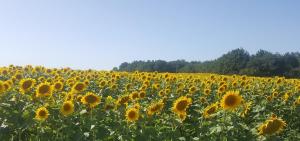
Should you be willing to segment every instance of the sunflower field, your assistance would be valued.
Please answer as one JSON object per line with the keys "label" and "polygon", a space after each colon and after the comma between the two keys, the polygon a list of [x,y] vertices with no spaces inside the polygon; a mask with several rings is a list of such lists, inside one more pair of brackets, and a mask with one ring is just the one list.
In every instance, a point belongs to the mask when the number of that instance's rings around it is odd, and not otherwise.
{"label": "sunflower field", "polygon": [[166,140],[186,140],[190,141],[207,140],[300,140],[300,79],[288,79],[281,77],[268,78],[233,75],[223,75],[199,73],[168,73],[146,72],[122,72],[87,70],[73,70],[69,68],[51,69],[40,66],[34,66],[28,65],[23,67],[12,65],[0,68],[0,141],[16,140],[27,141],[61,140],[65,141],[98,140],[151,140],[155,141]]}

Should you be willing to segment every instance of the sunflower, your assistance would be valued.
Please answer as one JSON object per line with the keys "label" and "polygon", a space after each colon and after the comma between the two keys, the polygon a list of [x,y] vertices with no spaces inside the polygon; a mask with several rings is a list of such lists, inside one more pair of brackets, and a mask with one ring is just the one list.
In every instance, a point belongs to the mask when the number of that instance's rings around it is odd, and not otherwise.
{"label": "sunflower", "polygon": [[282,96],[284,97],[282,97],[284,102],[287,102],[290,96],[290,94],[291,93],[287,92]]}
{"label": "sunflower", "polygon": [[99,103],[100,105],[101,97],[94,94],[94,93],[89,92],[87,93],[81,98],[81,102],[86,105],[87,105],[92,108],[98,105]]}
{"label": "sunflower", "polygon": [[157,84],[153,84],[152,88],[155,90],[158,90],[160,88],[160,84],[156,83]]}
{"label": "sunflower", "polygon": [[117,85],[116,84],[112,84],[110,87],[111,90],[116,90],[117,89]]}
{"label": "sunflower", "polygon": [[41,107],[37,109],[35,113],[36,114],[35,119],[40,120],[38,121],[43,121],[47,119],[49,115],[49,112],[45,107]]}
{"label": "sunflower", "polygon": [[212,114],[216,113],[216,112],[218,108],[218,103],[213,103],[215,104],[210,105],[204,109],[204,110],[203,114],[204,118],[210,118]]}
{"label": "sunflower", "polygon": [[1,71],[2,75],[6,76],[4,75],[8,75],[9,71],[8,73],[8,70],[4,69]]}
{"label": "sunflower", "polygon": [[78,92],[83,92],[81,91],[85,90],[86,86],[86,84],[82,82],[77,82],[72,88],[73,91]]}
{"label": "sunflower", "polygon": [[136,90],[134,93],[133,91],[130,95],[131,100],[134,100],[139,98],[139,94]]}
{"label": "sunflower", "polygon": [[104,88],[106,86],[107,82],[104,80],[102,80],[99,85],[101,87],[99,88]]}
{"label": "sunflower", "polygon": [[138,120],[139,118],[139,114],[138,109],[134,108],[131,108],[127,109],[125,114],[127,122],[128,121],[129,122],[133,122]]}
{"label": "sunflower", "polygon": [[65,101],[62,106],[60,110],[61,113],[65,116],[67,116],[73,113],[74,111],[74,105],[72,101]]}
{"label": "sunflower", "polygon": [[74,100],[74,96],[75,94],[71,92],[68,93],[64,92],[61,94],[64,94],[64,100],[67,101],[73,101]]}
{"label": "sunflower", "polygon": [[52,89],[51,85],[47,82],[45,82],[40,84],[39,84],[36,90],[37,97],[50,96],[52,95]]}
{"label": "sunflower", "polygon": [[76,97],[76,101],[81,102],[81,100],[83,96],[81,95],[77,95]]}
{"label": "sunflower", "polygon": [[207,103],[207,98],[203,96],[200,97],[200,102],[203,103]]}
{"label": "sunflower", "polygon": [[35,84],[35,80],[31,78],[25,78],[27,79],[22,79],[19,83],[20,88],[20,92],[23,94],[31,90],[31,89],[34,85]]}
{"label": "sunflower", "polygon": [[116,104],[120,106],[121,105],[125,104],[130,100],[130,96],[129,95],[125,95],[120,97],[119,97],[117,101],[116,100]]}
{"label": "sunflower", "polygon": [[23,75],[22,74],[18,72],[18,73],[15,74],[14,76],[15,76],[17,80],[21,80],[23,77]]}
{"label": "sunflower", "polygon": [[63,83],[59,81],[55,82],[53,86],[56,91],[59,91],[63,89]]}
{"label": "sunflower", "polygon": [[204,94],[207,95],[209,95],[211,92],[211,90],[207,88],[204,90]]}
{"label": "sunflower", "polygon": [[252,102],[248,102],[243,104],[243,108],[244,108],[240,115],[242,116],[240,117],[245,117],[248,113],[252,105]]}
{"label": "sunflower", "polygon": [[179,97],[173,104],[173,108],[172,106],[173,113],[174,112],[178,114],[181,114],[186,112],[186,110],[189,106],[190,105],[192,104],[192,99],[190,98],[185,97],[187,96],[183,96]]}
{"label": "sunflower", "polygon": [[163,90],[162,90],[158,92],[158,95],[162,97],[165,95],[165,91]]}
{"label": "sunflower", "polygon": [[191,86],[189,89],[189,93],[193,94],[194,93],[198,90],[197,89],[195,86]]}
{"label": "sunflower", "polygon": [[283,120],[279,118],[278,118],[274,115],[268,120],[266,120],[266,122],[260,125],[258,129],[259,133],[257,134],[262,135],[270,135],[280,133],[286,125],[286,122]]}
{"label": "sunflower", "polygon": [[236,108],[236,107],[240,105],[243,99],[242,98],[239,94],[239,91],[229,91],[222,97],[221,104],[222,108],[226,110],[232,110]]}
{"label": "sunflower", "polygon": [[156,113],[160,113],[164,106],[164,105],[163,101],[159,101],[159,102],[154,103],[150,105],[147,109],[147,114],[150,116],[154,115]]}
{"label": "sunflower", "polygon": [[223,93],[226,89],[226,85],[223,85],[218,88],[218,93]]}
{"label": "sunflower", "polygon": [[110,102],[114,101],[114,98],[110,96],[107,96],[106,99],[105,103],[106,102]]}
{"label": "sunflower", "polygon": [[139,94],[139,98],[144,98],[146,96],[146,92],[144,91],[140,91]]}
{"label": "sunflower", "polygon": [[9,90],[11,87],[11,85],[9,81],[5,81],[3,84],[5,88],[5,91]]}
{"label": "sunflower", "polygon": [[182,113],[178,114],[178,116],[182,122],[183,121],[185,120],[187,115],[185,111],[184,113]]}

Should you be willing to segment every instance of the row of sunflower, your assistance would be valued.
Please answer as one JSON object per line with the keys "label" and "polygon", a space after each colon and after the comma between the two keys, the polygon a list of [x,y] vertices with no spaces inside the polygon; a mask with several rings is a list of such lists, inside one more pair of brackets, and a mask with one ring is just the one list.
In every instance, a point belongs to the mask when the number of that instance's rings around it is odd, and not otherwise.
{"label": "row of sunflower", "polygon": [[0,69],[0,140],[7,140],[300,140],[300,113],[300,79],[286,79],[282,77],[269,78],[265,77],[256,77],[233,75],[229,76],[203,73],[192,74],[186,73],[130,72],[121,72],[86,70],[73,70],[69,68],[48,68],[28,65],[23,67],[11,65]]}

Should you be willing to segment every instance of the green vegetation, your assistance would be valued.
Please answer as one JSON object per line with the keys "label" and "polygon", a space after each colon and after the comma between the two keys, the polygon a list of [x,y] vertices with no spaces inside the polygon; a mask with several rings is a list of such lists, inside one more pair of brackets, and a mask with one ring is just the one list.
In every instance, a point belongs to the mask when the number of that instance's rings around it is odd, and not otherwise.
{"label": "green vegetation", "polygon": [[173,72],[194,73],[199,72],[225,74],[242,74],[254,76],[275,76],[296,77],[300,78],[300,53],[296,52],[296,53],[275,54],[264,50],[259,50],[255,55],[251,55],[245,50],[241,48],[231,51],[214,60],[201,62],[199,61],[193,61],[189,62],[184,60],[180,60],[167,62],[162,60],[134,61],[131,63],[125,62],[120,65],[119,68],[114,68],[114,70],[123,71],[130,71],[128,72],[136,71],[151,72],[155,71],[160,72]]}

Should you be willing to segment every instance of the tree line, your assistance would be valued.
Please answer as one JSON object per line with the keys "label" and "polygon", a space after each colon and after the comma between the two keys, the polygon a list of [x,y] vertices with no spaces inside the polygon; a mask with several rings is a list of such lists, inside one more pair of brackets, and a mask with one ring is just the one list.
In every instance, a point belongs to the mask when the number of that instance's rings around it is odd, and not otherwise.
{"label": "tree line", "polygon": [[189,62],[184,60],[168,61],[160,60],[134,61],[130,63],[126,62],[122,63],[118,68],[114,68],[115,71],[126,71],[130,72],[134,71],[151,72],[157,71],[158,72],[184,73],[206,73],[229,74],[236,74],[256,76],[281,76],[299,78],[300,76],[300,53],[298,52],[285,53],[285,54],[274,53],[264,50],[259,50],[256,54],[250,55],[249,52],[241,48],[239,48],[229,52],[214,60],[206,61],[193,61]]}

